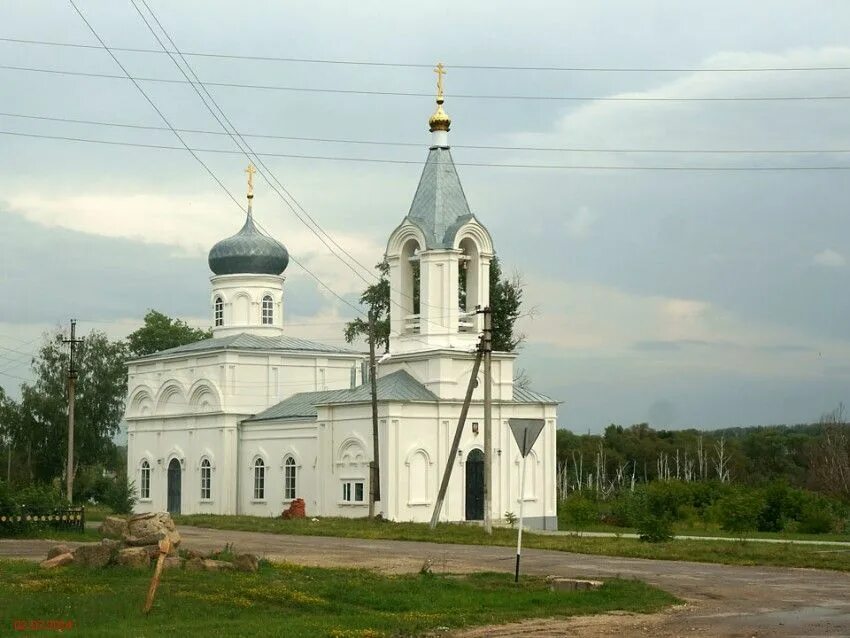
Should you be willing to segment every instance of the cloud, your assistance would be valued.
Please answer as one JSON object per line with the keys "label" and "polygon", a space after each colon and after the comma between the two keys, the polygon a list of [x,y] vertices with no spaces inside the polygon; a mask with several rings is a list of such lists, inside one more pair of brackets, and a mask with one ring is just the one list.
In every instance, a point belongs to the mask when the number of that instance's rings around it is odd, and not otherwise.
{"label": "cloud", "polygon": [[564,221],[564,228],[568,235],[575,238],[583,238],[588,235],[592,227],[598,219],[598,214],[586,206],[581,206],[577,209],[566,213]]}
{"label": "cloud", "polygon": [[840,253],[831,249],[825,249],[814,255],[812,260],[815,265],[831,268],[840,268],[846,265],[846,258]]}

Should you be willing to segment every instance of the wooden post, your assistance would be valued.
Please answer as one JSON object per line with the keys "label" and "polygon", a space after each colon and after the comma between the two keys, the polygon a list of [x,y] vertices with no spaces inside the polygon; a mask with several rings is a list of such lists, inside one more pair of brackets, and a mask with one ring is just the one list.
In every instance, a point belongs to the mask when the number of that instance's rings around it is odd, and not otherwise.
{"label": "wooden post", "polygon": [[486,534],[492,534],[492,429],[491,425],[492,417],[492,317],[491,307],[483,308],[484,320],[483,338],[484,342],[484,438],[484,484],[483,489],[484,511],[484,529]]}
{"label": "wooden post", "polygon": [[379,448],[378,416],[377,405],[377,387],[375,353],[375,325],[374,312],[370,309],[369,314],[370,382],[371,392],[372,427],[373,445],[373,459],[370,465],[370,489],[368,519],[374,518],[375,504],[380,498]]}
{"label": "wooden post", "polygon": [[159,541],[159,553],[153,576],[149,588],[145,605],[143,610],[145,614],[149,613],[152,607],[157,588],[159,583],[164,564],[165,559],[171,550],[171,542],[168,537]]}
{"label": "wooden post", "polygon": [[483,354],[483,347],[479,345],[459,419],[452,445],[447,458],[445,469],[430,523],[431,530],[436,527],[444,500],[459,446],[473,392],[477,382],[477,377]]}

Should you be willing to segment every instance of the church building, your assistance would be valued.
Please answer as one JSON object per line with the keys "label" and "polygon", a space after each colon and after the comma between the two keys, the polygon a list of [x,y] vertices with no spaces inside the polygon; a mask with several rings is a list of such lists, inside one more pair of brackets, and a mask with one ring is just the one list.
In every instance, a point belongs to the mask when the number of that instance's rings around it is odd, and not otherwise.
{"label": "church building", "polygon": [[[139,490],[137,510],[277,516],[296,498],[304,499],[308,516],[366,517],[373,445],[371,387],[362,373],[363,353],[287,337],[283,320],[284,276],[289,254],[279,242],[259,232],[253,221],[250,172],[247,222],[237,234],[216,244],[210,253],[213,338],[130,361],[127,404],[129,472]],[[375,510],[390,520],[424,522],[430,519],[470,378],[483,325],[478,309],[489,306],[489,266],[495,250],[490,234],[469,207],[447,143],[451,120],[443,109],[442,76],[438,77],[437,109],[429,120],[432,142],[409,212],[389,236],[386,252],[390,289],[390,343],[377,367],[380,497]],[[492,353],[492,519],[499,522],[507,512],[517,513],[522,497],[527,526],[556,529],[555,454],[557,401],[513,384],[515,353]],[[483,376],[480,372],[441,515],[441,521],[475,521],[484,519]],[[527,457],[524,494],[520,494],[522,459],[507,422],[514,417],[546,420],[544,429]]]}

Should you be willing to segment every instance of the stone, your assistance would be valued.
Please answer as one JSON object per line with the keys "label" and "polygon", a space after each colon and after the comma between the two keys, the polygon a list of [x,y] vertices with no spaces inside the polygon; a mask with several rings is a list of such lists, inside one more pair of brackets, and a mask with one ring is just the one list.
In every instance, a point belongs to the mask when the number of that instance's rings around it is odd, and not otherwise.
{"label": "stone", "polygon": [[604,584],[600,581],[586,580],[554,576],[550,576],[546,579],[549,584],[550,591],[582,591],[599,589]]}
{"label": "stone", "polygon": [[157,544],[162,538],[169,538],[174,549],[180,545],[181,538],[169,513],[165,512],[152,512],[132,516],[127,522],[127,529],[123,535],[124,542],[130,546],[143,546]]}
{"label": "stone", "polygon": [[105,538],[101,540],[101,545],[107,547],[116,552],[123,547],[122,542],[114,539]]}
{"label": "stone", "polygon": [[86,544],[78,547],[74,550],[73,555],[75,563],[87,567],[101,568],[109,565],[112,561],[116,550],[113,546],[102,544]]}
{"label": "stone", "polygon": [[204,563],[204,559],[198,557],[187,560],[183,568],[188,571],[201,571],[205,569]]}
{"label": "stone", "polygon": [[202,559],[206,557],[206,555],[198,551],[189,549],[191,550],[186,550],[185,555],[186,559],[193,559],[198,558]]}
{"label": "stone", "polygon": [[118,539],[122,539],[127,530],[127,519],[115,516],[107,516],[98,528],[99,534],[104,537]]}
{"label": "stone", "polygon": [[233,559],[233,564],[237,570],[245,572],[254,572],[258,571],[259,564],[258,563],[258,556],[251,554],[239,554]]}
{"label": "stone", "polygon": [[180,569],[183,565],[183,560],[178,556],[169,556],[164,559],[163,570],[176,569]]}
{"label": "stone", "polygon": [[51,559],[57,556],[64,554],[70,554],[72,550],[68,546],[64,544],[60,544],[53,547],[49,550],[47,555],[47,559]]}
{"label": "stone", "polygon": [[136,568],[146,568],[150,565],[151,559],[145,547],[130,547],[121,550],[118,552],[116,561],[118,565]]}
{"label": "stone", "polygon": [[234,570],[235,566],[231,563],[226,561],[215,560],[209,559],[205,559],[202,561],[203,565],[203,569],[207,571],[219,571]]}
{"label": "stone", "polygon": [[67,552],[47,559],[41,562],[40,565],[42,568],[49,569],[65,566],[74,562],[74,554]]}

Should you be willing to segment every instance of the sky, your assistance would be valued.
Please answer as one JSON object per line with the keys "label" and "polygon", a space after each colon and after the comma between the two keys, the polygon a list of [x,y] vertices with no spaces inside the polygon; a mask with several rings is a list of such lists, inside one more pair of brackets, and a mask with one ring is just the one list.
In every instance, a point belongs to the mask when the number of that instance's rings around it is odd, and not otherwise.
{"label": "sky", "polygon": [[[850,4],[837,0],[757,3],[600,0],[593,2],[268,2],[147,2],[180,51],[241,56],[392,63],[388,66],[191,56],[188,61],[235,127],[243,134],[280,136],[246,138],[263,159],[300,206],[361,264],[379,263],[387,237],[408,211],[427,152],[436,61],[447,65],[445,109],[453,119],[450,142],[471,210],[490,230],[504,270],[522,276],[527,311],[518,328],[527,336],[518,361],[534,388],[560,400],[559,426],[582,432],[641,422],[671,428],[811,422],[850,398],[850,296],[848,292],[850,161],[850,45]],[[43,333],[77,319],[79,333],[100,329],[116,339],[128,335],[151,307],[199,326],[210,325],[208,249],[240,228],[244,213],[188,151],[30,137],[34,135],[173,147],[182,146],[156,110],[178,129],[222,131],[189,84],[156,80],[184,78],[165,54],[115,51],[156,108],[127,79],[80,75],[125,75],[68,2],[12,1],[0,4],[0,38],[93,45],[74,48],[0,41],[0,383],[13,397],[30,377],[29,360]],[[328,287],[323,287],[293,263],[287,271],[285,320],[289,334],[342,345],[343,324],[355,312],[335,295],[355,304],[365,283],[329,251],[259,176],[254,203],[257,220]],[[110,48],[160,49],[132,2],[77,1],[83,15]],[[245,187],[244,155],[206,150],[197,154],[240,204]],[[227,136],[195,132],[182,135],[192,148],[234,151]],[[19,117],[32,116],[157,127],[142,129]],[[490,69],[464,67],[614,68],[594,71]],[[849,99],[717,100],[732,97],[829,97]],[[292,137],[403,143],[392,145],[282,139]],[[335,92],[279,90],[244,85],[331,89]],[[805,153],[675,152],[670,151],[814,151]],[[596,99],[514,99],[510,95]],[[706,69],[813,69],[752,72]]]}

